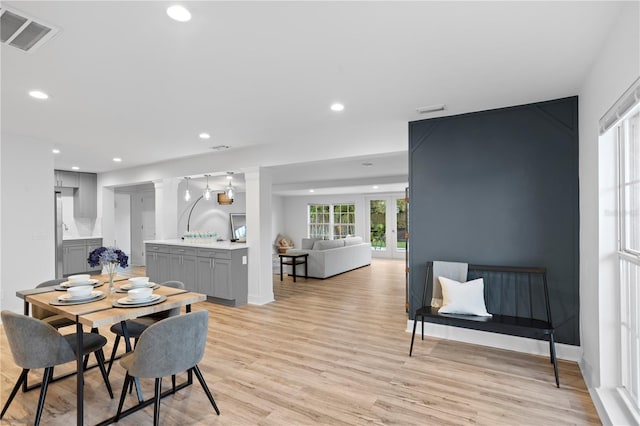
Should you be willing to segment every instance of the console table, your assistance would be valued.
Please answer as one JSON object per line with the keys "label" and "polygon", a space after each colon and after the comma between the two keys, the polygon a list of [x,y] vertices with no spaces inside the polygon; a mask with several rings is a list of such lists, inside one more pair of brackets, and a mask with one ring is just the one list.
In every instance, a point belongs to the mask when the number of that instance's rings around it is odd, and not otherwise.
{"label": "console table", "polygon": [[292,270],[293,282],[296,282],[297,273],[296,270],[298,265],[304,265],[304,271],[305,269],[304,278],[307,279],[308,277],[308,253],[302,254],[279,254],[280,262],[280,281],[283,281],[283,265],[292,265]]}

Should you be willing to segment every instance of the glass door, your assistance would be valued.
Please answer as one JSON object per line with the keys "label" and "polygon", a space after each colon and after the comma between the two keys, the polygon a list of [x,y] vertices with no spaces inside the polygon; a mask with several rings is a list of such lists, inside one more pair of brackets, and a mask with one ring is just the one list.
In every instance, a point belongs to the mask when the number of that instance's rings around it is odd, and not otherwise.
{"label": "glass door", "polygon": [[403,259],[405,255],[406,244],[407,211],[405,197],[403,193],[396,195],[391,195],[372,197],[368,197],[367,202],[368,214],[367,216],[369,236],[369,240],[371,244],[373,257],[394,258]]}

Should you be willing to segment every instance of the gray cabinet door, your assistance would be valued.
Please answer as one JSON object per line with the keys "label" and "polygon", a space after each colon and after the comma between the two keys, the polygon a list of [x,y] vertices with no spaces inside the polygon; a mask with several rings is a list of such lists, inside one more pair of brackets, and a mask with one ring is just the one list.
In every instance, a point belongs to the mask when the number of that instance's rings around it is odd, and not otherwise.
{"label": "gray cabinet door", "polygon": [[78,173],[76,172],[58,170],[54,170],[55,184],[56,187],[63,187],[78,188],[79,182]]}
{"label": "gray cabinet door", "polygon": [[181,280],[184,284],[186,289],[192,291],[197,291],[197,275],[196,256],[189,256],[185,255],[182,259],[183,280]]}
{"label": "gray cabinet door", "polygon": [[231,275],[231,261],[229,260],[214,259],[213,276],[213,296],[229,300],[234,299]]}
{"label": "gray cabinet door", "polygon": [[[87,240],[86,251],[86,259],[88,259],[90,253],[94,250],[102,246],[102,239],[93,239],[91,240]],[[96,273],[100,273],[103,267],[100,265],[93,267],[89,265],[87,260],[86,267],[88,272]]]}
{"label": "gray cabinet door", "polygon": [[146,273],[150,280],[151,281],[159,284],[163,282],[171,280],[170,267],[170,256],[168,253],[156,252],[146,250]]}
{"label": "gray cabinet door", "polygon": [[78,177],[78,188],[74,193],[74,217],[87,218],[93,218],[97,217],[97,175],[93,173],[77,173]]}
{"label": "gray cabinet door", "polygon": [[209,295],[213,295],[213,264],[214,260],[212,258],[198,257],[196,259],[196,272],[197,276],[196,283],[196,291],[202,293]]}
{"label": "gray cabinet door", "polygon": [[149,280],[156,283],[161,282],[158,280],[159,274],[159,270],[158,263],[156,257],[156,253],[154,252],[146,251],[145,258],[146,274],[149,278]]}
{"label": "gray cabinet door", "polygon": [[86,272],[89,267],[87,261],[86,247],[83,243],[83,245],[75,245],[67,247],[64,256],[64,265],[65,274],[74,274]]}

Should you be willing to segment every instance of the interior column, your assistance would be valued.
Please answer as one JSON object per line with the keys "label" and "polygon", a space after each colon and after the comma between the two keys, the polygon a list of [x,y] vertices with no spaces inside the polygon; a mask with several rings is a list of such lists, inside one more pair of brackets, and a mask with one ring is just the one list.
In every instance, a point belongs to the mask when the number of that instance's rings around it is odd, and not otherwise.
{"label": "interior column", "polygon": [[248,266],[248,302],[254,304],[266,304],[274,301],[272,263],[272,215],[271,211],[272,203],[272,182],[270,174],[264,169],[257,167],[244,170],[246,187],[246,206],[247,240],[249,257]]}
{"label": "interior column", "polygon": [[173,178],[167,178],[153,181],[155,189],[155,213],[156,239],[161,240],[178,238],[177,223],[178,225],[178,185],[181,179]]}

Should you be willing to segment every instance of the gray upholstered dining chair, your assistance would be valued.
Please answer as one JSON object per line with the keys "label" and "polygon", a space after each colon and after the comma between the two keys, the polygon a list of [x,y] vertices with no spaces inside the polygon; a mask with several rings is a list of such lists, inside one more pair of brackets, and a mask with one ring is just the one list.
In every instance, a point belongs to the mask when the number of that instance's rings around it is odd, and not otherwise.
{"label": "gray upholstered dining chair", "polygon": [[[5,310],[1,312],[1,317],[11,352],[15,363],[23,369],[0,415],[0,419],[4,416],[22,383],[26,380],[29,370],[36,368],[45,368],[36,414],[35,425],[39,424],[49,383],[52,379],[54,366],[70,362],[76,360],[76,334],[62,335],[52,326],[38,319]],[[113,398],[113,393],[105,369],[102,348],[107,342],[107,338],[95,333],[84,333],[82,355],[95,354],[110,397]]]}
{"label": "gray upholstered dining chair", "polygon": [[[144,330],[151,325],[163,319],[180,314],[180,307],[169,310],[159,312],[134,319],[125,321],[129,337],[134,339],[136,342]],[[110,329],[116,336],[107,371],[109,375],[114,361],[121,337],[124,336],[123,328],[121,323],[115,323]],[[184,283],[177,281],[168,281],[159,285],[179,289],[185,289]]]}
{"label": "gray upholstered dining chair", "polygon": [[197,364],[201,361],[205,350],[208,328],[208,311],[202,310],[168,318],[149,326],[141,335],[134,351],[124,355],[120,361],[121,365],[127,370],[116,416],[116,422],[120,416],[129,384],[135,378],[155,378],[154,411],[154,425],[159,425],[159,410],[161,391],[162,377],[185,371],[193,371],[198,379],[214,409],[219,416],[220,412]]}
{"label": "gray upholstered dining chair", "polygon": [[[76,325],[74,321],[63,317],[53,312],[38,306],[32,304],[32,317],[42,320],[57,329],[72,325]],[[58,279],[50,280],[40,283],[35,287],[38,288],[56,286],[67,280],[63,278],[64,279]]]}

